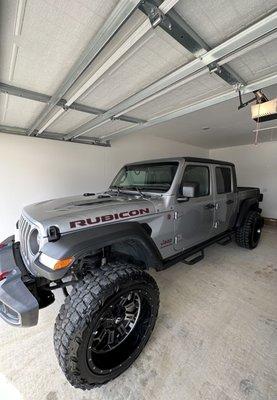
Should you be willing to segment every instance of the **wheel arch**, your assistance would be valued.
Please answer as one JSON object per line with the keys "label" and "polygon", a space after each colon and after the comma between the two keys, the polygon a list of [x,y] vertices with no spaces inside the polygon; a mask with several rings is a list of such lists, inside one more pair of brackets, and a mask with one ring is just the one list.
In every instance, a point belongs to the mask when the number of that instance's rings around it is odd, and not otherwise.
{"label": "wheel arch", "polygon": [[255,210],[259,212],[261,212],[261,210],[259,207],[259,202],[257,198],[250,198],[243,200],[240,206],[238,216],[237,218],[235,227],[238,228],[244,223],[246,217],[249,212],[250,211]]}
{"label": "wheel arch", "polygon": [[53,243],[49,242],[43,247],[42,252],[55,259],[61,259],[73,256],[76,260],[88,255],[92,255],[104,248],[110,247],[112,251],[130,256],[143,263],[145,269],[150,267],[159,268],[162,263],[162,258],[160,253],[149,233],[149,229],[145,229],[145,227],[137,222],[123,222],[125,223],[105,225],[100,227],[80,230],[68,234],[62,235],[59,240]]}

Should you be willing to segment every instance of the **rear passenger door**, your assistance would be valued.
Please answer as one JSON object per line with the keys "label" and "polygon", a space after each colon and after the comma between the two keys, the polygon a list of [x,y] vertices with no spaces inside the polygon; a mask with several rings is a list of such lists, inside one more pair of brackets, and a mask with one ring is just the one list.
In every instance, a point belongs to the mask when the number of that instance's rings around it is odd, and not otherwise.
{"label": "rear passenger door", "polygon": [[235,185],[231,166],[219,165],[214,165],[215,191],[215,234],[223,232],[234,226],[235,221],[236,200],[235,189]]}

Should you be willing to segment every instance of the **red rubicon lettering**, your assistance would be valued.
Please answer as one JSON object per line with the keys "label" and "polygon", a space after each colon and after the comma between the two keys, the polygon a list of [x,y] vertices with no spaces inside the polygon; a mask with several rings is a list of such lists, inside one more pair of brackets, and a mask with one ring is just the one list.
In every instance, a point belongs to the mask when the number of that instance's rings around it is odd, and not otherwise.
{"label": "red rubicon lettering", "polygon": [[130,216],[134,216],[139,215],[139,210],[131,210],[129,213]]}
{"label": "red rubicon lettering", "polygon": [[100,217],[96,217],[93,221],[91,218],[86,219],[87,224],[92,225],[92,224],[96,224],[100,222]]}
{"label": "red rubicon lettering", "polygon": [[145,208],[143,209],[136,209],[129,211],[122,212],[113,214],[109,214],[92,218],[88,218],[85,220],[78,220],[70,222],[70,228],[75,228],[80,226],[83,227],[83,226],[99,224],[101,222],[107,222],[121,219],[150,213],[150,212],[149,208]]}
{"label": "red rubicon lettering", "polygon": [[76,228],[76,226],[84,226],[86,225],[86,221],[84,220],[78,220],[70,222],[70,228]]}
{"label": "red rubicon lettering", "polygon": [[144,208],[146,209],[140,209],[139,212],[141,214],[145,214],[150,212],[149,208]]}
{"label": "red rubicon lettering", "polygon": [[119,212],[119,217],[122,218],[127,218],[129,216],[129,212],[121,212],[120,214]]}
{"label": "red rubicon lettering", "polygon": [[114,216],[112,215],[105,215],[101,217],[101,221],[104,222],[112,221],[114,218]]}

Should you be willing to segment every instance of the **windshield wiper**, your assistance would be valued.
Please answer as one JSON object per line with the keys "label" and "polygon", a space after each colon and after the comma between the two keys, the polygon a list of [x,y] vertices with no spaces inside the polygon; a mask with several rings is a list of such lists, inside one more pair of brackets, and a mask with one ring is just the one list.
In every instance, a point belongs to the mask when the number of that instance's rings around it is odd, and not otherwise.
{"label": "windshield wiper", "polygon": [[141,197],[144,197],[144,195],[139,187],[137,187],[137,186],[133,188],[139,193]]}
{"label": "windshield wiper", "polygon": [[145,195],[140,188],[141,187],[135,186],[127,186],[129,187],[125,187],[124,189],[129,190],[136,190],[136,191],[142,198],[146,196]]}
{"label": "windshield wiper", "polygon": [[127,194],[122,191],[131,191],[135,190],[142,198],[146,196],[145,195],[140,188],[141,187],[135,186],[114,186],[116,185],[112,186],[111,185],[110,189],[114,189],[117,190],[117,194]]}
{"label": "windshield wiper", "polygon": [[120,195],[118,194],[123,193],[121,191],[122,187],[118,186],[110,186],[110,189],[115,189],[117,191],[117,195]]}

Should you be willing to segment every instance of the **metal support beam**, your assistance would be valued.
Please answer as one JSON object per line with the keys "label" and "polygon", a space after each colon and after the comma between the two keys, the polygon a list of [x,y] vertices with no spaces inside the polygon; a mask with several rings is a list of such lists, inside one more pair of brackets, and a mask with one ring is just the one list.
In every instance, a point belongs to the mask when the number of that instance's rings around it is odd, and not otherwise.
{"label": "metal support beam", "polygon": [[98,116],[94,120],[89,121],[65,136],[66,141],[80,136],[85,133],[90,132],[107,121],[113,118],[121,115],[138,104],[154,96],[162,95],[164,90],[168,90],[175,88],[178,83],[185,79],[191,80],[205,72],[208,73],[209,71],[208,65],[217,62],[223,65],[225,58],[232,56],[234,59],[238,51],[238,55],[242,49],[245,51],[255,45],[260,39],[263,44],[267,36],[270,41],[273,34],[276,35],[277,17],[277,12],[275,12],[226,41],[220,45],[212,49],[195,60],[184,65],[160,79],[116,105],[102,115]]}
{"label": "metal support beam", "polygon": [[[10,95],[27,99],[44,103],[49,103],[51,96],[37,92],[17,87],[0,82],[0,92],[9,94]],[[66,100],[62,99],[55,105],[62,108],[66,107],[66,109],[70,109],[93,115],[99,115],[103,114],[107,111],[105,110],[85,105],[78,103],[73,103],[68,107],[65,106]],[[146,122],[146,120],[129,116],[122,115],[116,119],[134,124],[138,124]]]}
{"label": "metal support beam", "polygon": [[[68,107],[83,94],[98,80],[125,54],[149,31],[153,28],[149,20],[146,20],[126,39],[106,61],[90,76],[86,79],[84,81],[79,88],[77,87],[66,101],[65,106]],[[56,120],[62,115],[64,111],[60,109],[53,115],[46,120],[46,122],[41,125],[37,133],[40,134],[52,124]],[[160,6],[159,9],[161,13],[165,13],[176,4],[179,0],[164,0]],[[126,122],[130,122],[129,120]]]}
{"label": "metal support beam", "polygon": [[[170,112],[158,117],[154,118],[143,124],[139,126],[130,128],[125,128],[124,130],[115,132],[101,137],[100,139],[105,140],[110,139],[128,134],[143,129],[165,122],[169,121],[175,118],[181,117],[188,114],[232,99],[237,97],[238,93],[234,90],[232,90],[219,95],[218,95],[190,105],[175,111]],[[253,91],[268,87],[277,84],[277,74],[265,78],[254,82],[253,82],[245,86],[241,89],[242,94],[252,93]]]}
{"label": "metal support beam", "polygon": [[[104,147],[109,147],[111,146],[109,141],[103,141],[98,138],[84,137],[72,141],[72,143],[77,143],[94,145]],[[0,133],[4,133],[16,135],[21,136],[27,136],[27,129],[23,128],[4,125],[0,125]],[[50,132],[45,132],[45,136],[35,136],[33,137],[37,138],[62,141],[64,140],[64,134],[60,133]]]}
{"label": "metal support beam", "polygon": [[[159,20],[159,27],[161,28],[177,41],[197,58],[199,58],[205,54],[211,49],[207,43],[192,29],[174,9],[172,9],[164,16]],[[209,64],[208,68],[226,82],[231,85],[241,84],[245,84],[242,78],[237,75],[230,67],[219,67],[216,62]],[[139,9],[147,15],[150,19],[157,14],[158,7],[162,0],[145,0],[140,4]]]}
{"label": "metal support beam", "polygon": [[79,59],[75,63],[66,76],[62,83],[51,98],[51,99],[45,108],[34,122],[28,131],[28,135],[35,135],[37,132],[37,128],[49,118],[49,114],[75,82],[111,39],[122,25],[130,16],[137,7],[140,1],[141,0],[121,0],[117,5],[103,25],[93,37],[82,53]]}

